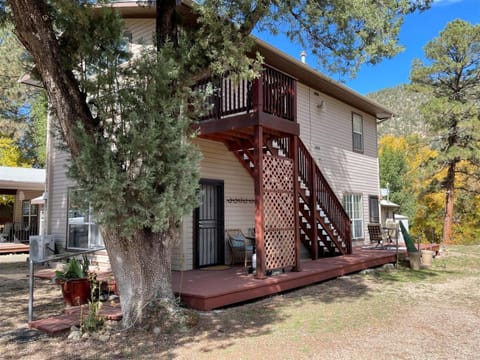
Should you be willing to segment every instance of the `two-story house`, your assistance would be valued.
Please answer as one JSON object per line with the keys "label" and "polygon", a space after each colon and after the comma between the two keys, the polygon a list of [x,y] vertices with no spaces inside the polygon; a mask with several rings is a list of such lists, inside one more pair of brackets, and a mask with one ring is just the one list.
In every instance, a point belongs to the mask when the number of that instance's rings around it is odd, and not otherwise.
{"label": "two-story house", "polygon": [[[260,40],[256,40],[256,49],[263,55],[265,63],[261,77],[254,81],[231,82],[228,77],[215,81],[216,94],[210,97],[211,112],[198,121],[199,136],[195,140],[203,156],[200,165],[201,206],[192,214],[184,217],[181,227],[181,242],[174,252],[173,265],[175,269],[186,270],[211,265],[229,263],[231,254],[226,244],[225,229],[237,228],[244,230],[255,229],[256,247],[260,276],[270,269],[291,267],[299,268],[300,251],[307,248],[312,258],[352,253],[352,244],[369,243],[366,223],[379,220],[379,176],[377,152],[377,123],[390,117],[390,111]],[[71,197],[72,191],[80,191],[74,182],[66,177],[65,166],[69,156],[54,146],[54,141],[49,141],[47,172],[46,234],[55,235],[57,247],[71,249],[84,249],[101,245],[102,241],[93,214],[80,213]],[[133,1],[114,4],[124,17],[129,34],[131,51],[137,51],[142,45],[151,41],[155,26],[154,9],[139,6]]]}

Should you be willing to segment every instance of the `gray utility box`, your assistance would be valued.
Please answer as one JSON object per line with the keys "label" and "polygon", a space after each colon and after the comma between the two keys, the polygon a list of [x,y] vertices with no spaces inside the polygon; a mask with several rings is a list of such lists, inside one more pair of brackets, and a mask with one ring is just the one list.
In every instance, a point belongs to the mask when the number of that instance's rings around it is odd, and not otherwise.
{"label": "gray utility box", "polygon": [[30,255],[30,259],[35,262],[40,262],[47,259],[48,256],[54,254],[55,248],[55,243],[53,235],[43,235],[39,236],[29,236]]}

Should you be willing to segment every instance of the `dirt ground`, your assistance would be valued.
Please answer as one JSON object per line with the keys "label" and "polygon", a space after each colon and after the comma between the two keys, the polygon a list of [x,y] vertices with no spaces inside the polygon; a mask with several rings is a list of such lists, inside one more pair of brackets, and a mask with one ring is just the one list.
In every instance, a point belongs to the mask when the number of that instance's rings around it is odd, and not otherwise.
{"label": "dirt ground", "polygon": [[[379,270],[365,274],[355,274],[283,294],[244,304],[214,311],[196,313],[197,324],[189,329],[172,333],[123,331],[113,325],[108,332],[77,340],[67,339],[68,334],[56,337],[50,337],[27,328],[28,268],[25,255],[6,255],[0,257],[0,359],[255,359],[480,359],[480,246],[452,247],[435,259],[433,268],[414,271],[402,267],[391,271]],[[38,318],[60,313],[64,307],[59,288],[47,281],[36,280],[34,316]]]}

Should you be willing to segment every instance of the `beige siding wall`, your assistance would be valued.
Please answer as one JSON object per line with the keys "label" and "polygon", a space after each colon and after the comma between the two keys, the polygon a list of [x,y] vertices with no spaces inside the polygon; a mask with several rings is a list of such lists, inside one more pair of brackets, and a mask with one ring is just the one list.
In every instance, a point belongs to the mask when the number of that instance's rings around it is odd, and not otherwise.
{"label": "beige siding wall", "polygon": [[130,51],[135,54],[138,54],[141,50],[142,46],[149,45],[153,43],[153,39],[155,28],[155,19],[125,19],[125,25],[130,33],[132,34],[132,40],[130,46]]}
{"label": "beige siding wall", "polygon": [[54,144],[56,141],[50,138],[49,145],[49,151],[47,173],[48,199],[47,202],[47,228],[46,233],[54,236],[57,248],[62,249],[66,246],[67,217],[68,203],[67,195],[69,187],[74,187],[75,183],[67,177],[66,172],[69,156],[66,152],[62,151],[57,148],[58,144]]}
{"label": "beige siding wall", "polygon": [[[254,227],[255,209],[253,202],[243,203],[235,203],[227,201],[230,199],[239,198],[243,199],[254,200],[254,186],[252,178],[235,157],[225,146],[223,143],[200,139],[195,140],[195,141],[203,155],[200,165],[201,177],[205,179],[224,180],[225,229],[240,228],[246,233],[248,229]],[[183,242],[175,250],[173,256],[173,268],[179,270],[192,269],[194,261],[193,256],[193,228],[192,215],[184,217],[182,228],[182,236]],[[228,264],[230,260],[230,253],[227,245],[225,242],[225,259]]]}
{"label": "beige siding wall", "polygon": [[[345,193],[352,193],[361,194],[363,203],[364,239],[368,241],[368,233],[366,225],[369,221],[368,195],[379,195],[379,186],[377,146],[376,119],[369,115],[340,101],[319,92],[302,84],[297,84],[298,98],[297,108],[301,137],[340,200],[342,200]],[[353,152],[352,133],[352,111],[363,116],[364,154]]]}

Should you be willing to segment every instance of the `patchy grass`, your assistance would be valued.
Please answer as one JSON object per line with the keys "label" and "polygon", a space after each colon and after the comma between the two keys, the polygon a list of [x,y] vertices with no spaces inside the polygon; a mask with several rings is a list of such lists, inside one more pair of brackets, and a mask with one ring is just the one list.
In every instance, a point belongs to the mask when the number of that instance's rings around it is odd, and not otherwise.
{"label": "patchy grass", "polygon": [[[113,328],[107,339],[94,336],[80,341],[67,340],[64,336],[54,338],[28,337],[19,330],[25,325],[27,295],[24,264],[18,263],[18,271],[6,276],[0,273],[0,298],[8,303],[8,311],[0,316],[0,335],[0,347],[0,352],[5,359],[65,359],[149,359],[153,358],[172,359],[301,359],[320,358],[324,359],[445,358],[476,358],[480,349],[480,288],[477,281],[480,271],[480,246],[451,246],[446,253],[434,260],[433,268],[413,271],[403,267],[392,271],[379,271],[372,275],[355,274],[253,302],[209,312],[196,312],[190,327],[171,332],[135,331],[126,332]],[[60,291],[55,287],[40,281],[36,293],[36,317],[61,311]],[[21,335],[29,340],[21,342]]]}
{"label": "patchy grass", "polygon": [[438,281],[446,281],[456,277],[460,278],[465,277],[475,276],[480,274],[480,245],[471,245],[467,246],[452,246],[447,248],[440,256],[435,259],[431,268],[426,268],[415,271],[401,265],[397,271],[387,272],[380,272],[375,275],[383,281],[392,281],[408,283],[413,282]]}

